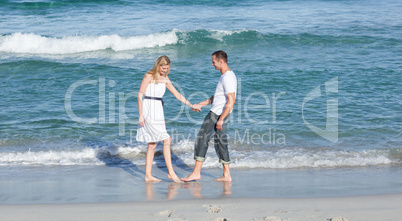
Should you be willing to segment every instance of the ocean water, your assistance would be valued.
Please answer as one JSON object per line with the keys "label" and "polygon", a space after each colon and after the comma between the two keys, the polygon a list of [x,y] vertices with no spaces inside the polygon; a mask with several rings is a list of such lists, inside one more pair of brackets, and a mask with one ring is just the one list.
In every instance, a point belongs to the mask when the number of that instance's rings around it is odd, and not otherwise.
{"label": "ocean water", "polygon": [[[76,0],[46,1],[0,0],[0,168],[4,177],[18,175],[18,168],[34,168],[38,171],[49,169],[60,171],[107,166],[122,167],[128,164],[142,167],[145,163],[146,144],[135,142],[138,114],[136,96],[143,76],[159,56],[168,55],[172,61],[170,77],[177,89],[194,104],[212,96],[220,75],[211,65],[211,54],[217,50],[225,50],[229,57],[228,65],[238,77],[238,93],[229,128],[231,167],[236,170],[275,170],[352,168],[391,167],[398,171],[402,165],[402,15],[402,2],[393,0],[379,1],[317,0],[295,1],[144,1],[128,0],[80,1]],[[184,106],[167,91],[164,97],[166,126],[173,139],[172,149],[174,166],[192,167],[194,139],[208,108],[196,113]],[[211,145],[204,168],[221,168]],[[164,163],[159,146],[155,163]]]}

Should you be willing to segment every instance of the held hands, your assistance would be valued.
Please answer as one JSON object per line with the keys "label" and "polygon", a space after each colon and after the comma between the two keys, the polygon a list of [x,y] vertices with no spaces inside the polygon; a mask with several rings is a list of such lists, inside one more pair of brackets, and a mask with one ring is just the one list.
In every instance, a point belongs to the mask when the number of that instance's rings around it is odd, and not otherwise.
{"label": "held hands", "polygon": [[198,104],[195,104],[191,106],[193,111],[200,112],[202,107],[202,106]]}

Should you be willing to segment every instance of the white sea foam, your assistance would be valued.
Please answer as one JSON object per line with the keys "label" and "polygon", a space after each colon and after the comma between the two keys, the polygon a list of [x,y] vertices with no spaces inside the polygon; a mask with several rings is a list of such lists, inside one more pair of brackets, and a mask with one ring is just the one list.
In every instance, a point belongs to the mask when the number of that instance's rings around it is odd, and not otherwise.
{"label": "white sea foam", "polygon": [[320,168],[343,167],[357,167],[364,166],[387,165],[398,162],[391,159],[388,156],[389,151],[379,150],[357,151],[321,150],[316,151],[312,149],[307,149],[302,148],[292,149],[287,148],[277,151],[257,151],[250,155],[246,155],[243,153],[236,152],[232,154],[234,161],[231,167],[256,168],[289,169],[294,168]]}
{"label": "white sea foam", "polygon": [[[0,36],[0,52],[7,53],[11,53],[46,56],[65,55],[69,55],[87,52],[94,52],[108,49],[117,52],[129,51],[139,49],[145,48],[162,47],[167,45],[182,44],[186,44],[190,36],[195,36],[197,40],[197,30],[193,31],[182,31],[174,28],[172,31],[160,32],[147,35],[125,36],[121,36],[116,34],[110,35],[89,36],[83,35],[58,37],[44,36],[33,33],[13,33],[9,35]],[[207,30],[208,34],[202,37],[223,41],[224,37],[251,31],[254,30]],[[127,58],[127,55],[119,54],[119,58]]]}
{"label": "white sea foam", "polygon": [[[345,167],[357,167],[383,165],[399,164],[401,163],[399,159],[394,159],[390,157],[390,150],[377,149],[357,151],[350,151],[334,149],[314,148],[287,148],[256,150],[252,151],[248,150],[244,150],[240,147],[235,149],[233,147],[230,151],[231,161],[231,168],[255,168],[278,169],[309,168],[322,168]],[[205,167],[220,167],[220,164],[214,150],[212,145],[207,152],[206,160],[203,165]],[[192,150],[185,152],[179,152],[178,156],[179,156],[182,163],[189,165],[193,165],[194,163]]]}
{"label": "white sea foam", "polygon": [[235,34],[239,34],[240,33],[250,31],[248,30],[237,30],[233,31],[229,30],[211,30],[210,33],[209,37],[220,41],[223,41],[223,37],[228,36]]}
{"label": "white sea foam", "polygon": [[103,147],[101,148],[85,148],[81,150],[68,150],[58,151],[54,150],[33,152],[35,151],[19,152],[6,152],[0,153],[0,166],[25,165],[105,165],[108,160],[112,157],[117,157],[115,156],[124,157],[129,157],[133,158],[141,153],[141,148],[133,148],[121,147],[111,148]]}
{"label": "white sea foam", "polygon": [[[349,151],[332,149],[308,148],[293,148],[271,149],[251,151],[232,148],[230,151],[232,163],[231,168],[256,168],[279,169],[306,168],[358,167],[369,166],[400,164],[400,160],[390,157],[390,151],[379,149],[360,151]],[[33,152],[35,151],[19,152],[4,152],[0,153],[0,166],[27,165],[96,165],[115,164],[131,162],[136,165],[145,165],[146,146],[129,147],[125,146],[123,147],[116,147],[86,148],[79,150],[68,150],[58,151],[54,150]],[[193,142],[188,141],[177,143],[172,146],[172,156],[174,156],[174,164],[194,165],[193,152]],[[209,148],[203,167],[212,168],[221,166],[215,153],[213,146]],[[163,161],[163,157],[155,157],[155,161]]]}
{"label": "white sea foam", "polygon": [[178,42],[178,38],[176,34],[177,30],[176,29],[166,32],[162,32],[148,35],[138,36],[100,35],[102,36],[66,36],[59,38],[42,36],[31,33],[14,33],[10,35],[0,36],[0,52],[35,54],[69,54],[94,51],[109,49],[116,51],[122,51],[161,46],[165,46],[170,44],[174,44]]}

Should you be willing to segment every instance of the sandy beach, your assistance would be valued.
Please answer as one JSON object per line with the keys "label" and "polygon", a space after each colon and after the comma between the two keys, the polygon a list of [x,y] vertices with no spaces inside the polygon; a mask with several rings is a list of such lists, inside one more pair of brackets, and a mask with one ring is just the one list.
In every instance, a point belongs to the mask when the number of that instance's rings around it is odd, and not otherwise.
{"label": "sandy beach", "polygon": [[249,199],[206,199],[186,200],[164,201],[155,201],[120,203],[82,204],[34,205],[0,205],[0,211],[3,220],[15,221],[20,220],[268,220],[273,221],[290,220],[329,220],[334,221],[357,220],[400,220],[402,212],[402,194],[395,194],[391,195],[366,196],[350,197],[324,198],[271,199],[267,198]]}
{"label": "sandy beach", "polygon": [[[159,183],[145,183],[141,174],[144,168],[130,167],[126,168],[102,166],[93,168],[83,167],[66,168],[62,173],[58,173],[59,169],[19,168],[21,176],[2,176],[0,195],[1,200],[0,211],[2,221],[27,220],[140,220],[269,220],[273,221],[286,220],[330,220],[334,221],[351,220],[399,220],[402,213],[402,196],[398,183],[400,183],[400,170],[385,167],[377,168],[314,170],[233,170],[234,181],[230,184],[215,182],[212,178],[219,177],[221,169],[205,169],[201,180],[194,182],[176,184],[165,178],[165,168],[154,167],[155,175],[164,180]],[[177,168],[178,174],[182,176],[188,173],[186,168]],[[8,173],[14,173],[10,168]]]}

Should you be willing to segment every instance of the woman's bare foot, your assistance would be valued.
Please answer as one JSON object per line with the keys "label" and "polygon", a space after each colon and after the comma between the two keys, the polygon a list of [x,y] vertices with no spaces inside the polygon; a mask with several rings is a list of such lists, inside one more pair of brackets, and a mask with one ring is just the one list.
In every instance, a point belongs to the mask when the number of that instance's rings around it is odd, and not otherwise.
{"label": "woman's bare foot", "polygon": [[229,175],[229,177],[223,176],[217,179],[215,179],[215,181],[220,182],[230,182],[228,183],[232,182],[232,179]]}
{"label": "woman's bare foot", "polygon": [[185,178],[181,178],[182,181],[189,182],[193,180],[197,180],[201,179],[201,175],[200,174],[196,174],[192,173],[190,175]]}
{"label": "woman's bare foot", "polygon": [[175,173],[173,176],[169,174],[167,175],[169,179],[171,179],[176,183],[181,183],[182,182]]}
{"label": "woman's bare foot", "polygon": [[145,182],[160,182],[161,180],[156,178],[152,176],[146,176],[145,178]]}

